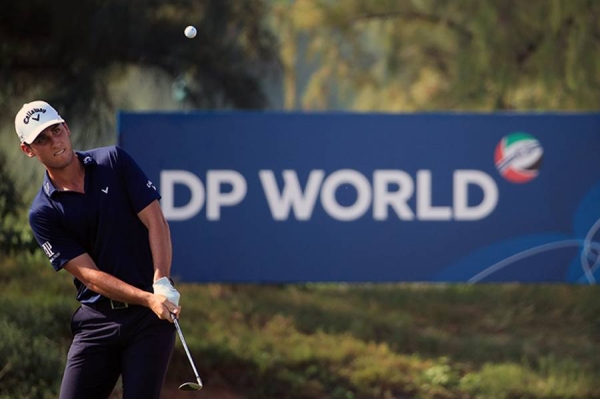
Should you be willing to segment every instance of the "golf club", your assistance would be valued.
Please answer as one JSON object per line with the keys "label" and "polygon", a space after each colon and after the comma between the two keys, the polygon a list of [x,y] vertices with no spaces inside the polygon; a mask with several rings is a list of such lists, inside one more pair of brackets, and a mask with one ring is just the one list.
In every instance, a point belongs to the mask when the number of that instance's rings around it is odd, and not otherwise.
{"label": "golf club", "polygon": [[180,385],[178,389],[185,391],[196,391],[202,389],[203,385],[198,372],[187,345],[178,321],[174,314],[171,314],[172,318],[181,341],[184,349],[186,353],[195,375],[197,383],[193,382],[186,382]]}

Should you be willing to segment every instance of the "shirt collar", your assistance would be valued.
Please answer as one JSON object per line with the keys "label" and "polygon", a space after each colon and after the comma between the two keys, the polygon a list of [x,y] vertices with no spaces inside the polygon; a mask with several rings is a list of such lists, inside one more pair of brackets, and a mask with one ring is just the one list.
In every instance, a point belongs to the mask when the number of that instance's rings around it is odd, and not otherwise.
{"label": "shirt collar", "polygon": [[[75,153],[77,157],[82,163],[86,167],[93,165],[97,165],[97,163],[90,153],[76,151]],[[48,197],[52,197],[53,194],[58,191],[55,187],[50,179],[47,170],[44,176],[43,185],[43,189]]]}
{"label": "shirt collar", "polygon": [[57,191],[55,187],[51,181],[48,175],[48,174],[47,170],[44,175],[43,187],[45,194],[49,197],[50,197]]}

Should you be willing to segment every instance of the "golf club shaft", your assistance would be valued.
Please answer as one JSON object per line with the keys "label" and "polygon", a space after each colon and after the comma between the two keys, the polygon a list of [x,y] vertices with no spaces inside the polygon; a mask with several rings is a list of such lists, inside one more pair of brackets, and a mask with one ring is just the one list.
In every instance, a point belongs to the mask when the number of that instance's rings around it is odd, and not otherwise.
{"label": "golf club shaft", "polygon": [[200,387],[202,387],[202,383],[198,372],[189,350],[181,329],[178,320],[175,316],[171,316],[173,317],[173,321],[181,341],[190,363],[192,367],[196,378]]}

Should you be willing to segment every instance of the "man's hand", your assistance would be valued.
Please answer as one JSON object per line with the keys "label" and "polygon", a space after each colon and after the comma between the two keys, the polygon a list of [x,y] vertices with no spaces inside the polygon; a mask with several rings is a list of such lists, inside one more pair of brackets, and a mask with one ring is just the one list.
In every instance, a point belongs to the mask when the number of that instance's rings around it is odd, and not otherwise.
{"label": "man's hand", "polygon": [[181,308],[169,301],[164,295],[160,294],[151,294],[151,297],[149,303],[150,308],[160,319],[167,320],[172,323],[173,321],[173,317],[177,318],[179,316]]}
{"label": "man's hand", "polygon": [[166,297],[168,301],[178,306],[179,306],[180,293],[174,288],[170,281],[167,277],[163,277],[156,281],[153,285],[153,290],[154,294],[162,295]]}
{"label": "man's hand", "polygon": [[158,317],[172,322],[172,317],[178,317],[180,310],[179,304],[180,294],[173,286],[167,277],[163,277],[153,283],[154,298],[156,299],[151,306],[151,308]]}

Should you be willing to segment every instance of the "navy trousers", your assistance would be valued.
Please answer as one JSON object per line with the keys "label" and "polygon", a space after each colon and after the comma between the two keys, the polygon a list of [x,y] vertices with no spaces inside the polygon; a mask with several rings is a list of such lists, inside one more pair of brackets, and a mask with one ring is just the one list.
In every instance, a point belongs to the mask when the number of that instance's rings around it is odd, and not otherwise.
{"label": "navy trousers", "polygon": [[61,386],[60,399],[107,399],[112,392],[119,377],[122,376],[123,392],[123,399],[159,399],[161,390],[175,341],[175,330],[173,324],[165,320],[161,320],[148,308],[140,306],[131,306],[121,309],[112,309],[108,302],[93,306],[81,305],[72,317],[71,326],[74,337],[68,353],[67,362]]}

